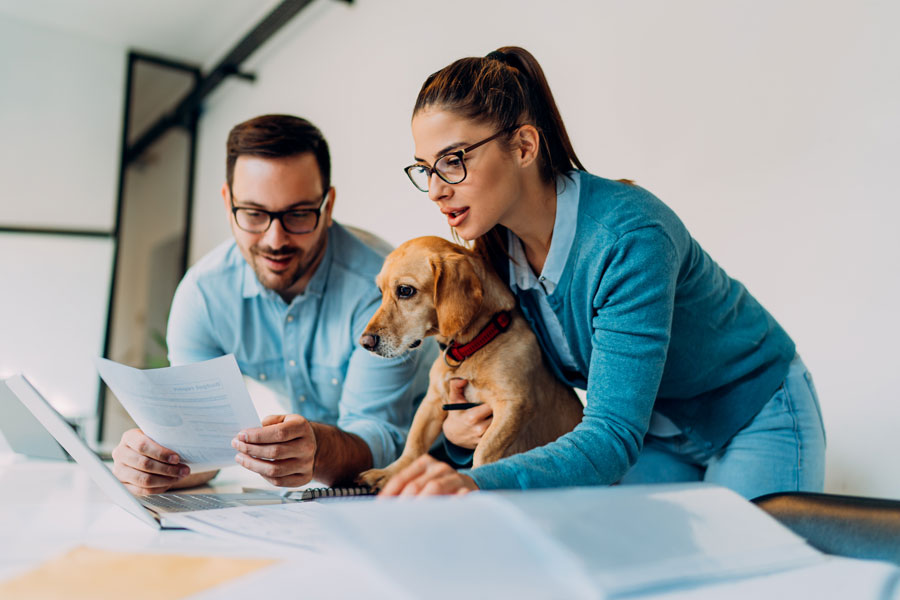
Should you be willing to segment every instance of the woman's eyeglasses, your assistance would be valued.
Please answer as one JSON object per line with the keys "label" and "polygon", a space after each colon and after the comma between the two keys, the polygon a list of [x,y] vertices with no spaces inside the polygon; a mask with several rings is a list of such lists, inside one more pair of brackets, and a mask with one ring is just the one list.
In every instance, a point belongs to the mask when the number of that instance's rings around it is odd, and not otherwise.
{"label": "woman's eyeglasses", "polygon": [[502,130],[487,138],[460,150],[454,151],[443,155],[436,160],[433,166],[421,164],[415,164],[408,166],[404,170],[410,180],[417,189],[423,192],[428,192],[432,173],[437,174],[440,179],[449,184],[458,184],[465,180],[467,173],[464,158],[467,153],[493,140],[502,135],[518,129],[519,124]]}

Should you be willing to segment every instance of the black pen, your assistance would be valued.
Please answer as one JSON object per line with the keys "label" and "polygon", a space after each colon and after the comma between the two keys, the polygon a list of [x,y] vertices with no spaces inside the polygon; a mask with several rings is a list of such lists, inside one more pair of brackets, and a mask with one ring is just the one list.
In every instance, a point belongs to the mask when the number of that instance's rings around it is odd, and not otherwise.
{"label": "black pen", "polygon": [[481,403],[465,402],[460,403],[456,403],[444,404],[442,406],[443,410],[447,411],[454,410],[466,410],[481,405]]}

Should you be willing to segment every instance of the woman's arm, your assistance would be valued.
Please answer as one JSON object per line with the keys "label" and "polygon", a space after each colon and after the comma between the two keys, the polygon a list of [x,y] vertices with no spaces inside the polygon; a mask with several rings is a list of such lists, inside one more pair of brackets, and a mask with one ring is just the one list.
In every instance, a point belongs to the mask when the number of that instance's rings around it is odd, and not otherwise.
{"label": "woman's arm", "polygon": [[[565,332],[574,346],[590,345],[587,400],[583,421],[576,429],[548,445],[467,472],[481,489],[556,487],[572,485],[607,485],[618,481],[636,460],[641,448],[662,376],[670,335],[679,262],[674,244],[662,230],[656,227],[645,227],[622,235],[593,269],[602,274],[588,290],[592,309],[589,339],[574,339],[572,330]],[[576,302],[582,301],[577,296],[569,300]]]}

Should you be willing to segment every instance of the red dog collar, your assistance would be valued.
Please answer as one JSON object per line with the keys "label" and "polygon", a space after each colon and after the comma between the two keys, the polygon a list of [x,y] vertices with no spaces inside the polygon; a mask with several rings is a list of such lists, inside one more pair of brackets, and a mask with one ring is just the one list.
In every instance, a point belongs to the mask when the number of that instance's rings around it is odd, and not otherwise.
{"label": "red dog collar", "polygon": [[[511,322],[511,315],[509,311],[504,311],[494,315],[494,316],[487,324],[469,343],[458,345],[454,340],[448,344],[444,355],[445,361],[449,366],[454,367],[459,365],[470,356],[485,346],[502,332],[506,331]],[[457,363],[455,365],[450,363],[450,358]]]}

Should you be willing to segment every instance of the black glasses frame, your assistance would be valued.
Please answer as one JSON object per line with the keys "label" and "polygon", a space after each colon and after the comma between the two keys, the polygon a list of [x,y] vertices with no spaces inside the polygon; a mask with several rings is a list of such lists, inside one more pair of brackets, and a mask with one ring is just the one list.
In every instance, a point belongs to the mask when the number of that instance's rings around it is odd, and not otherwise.
{"label": "black glasses frame", "polygon": [[[306,209],[291,209],[283,211],[268,211],[260,208],[245,206],[234,206],[233,193],[230,194],[231,209],[235,222],[240,229],[246,232],[258,234],[265,233],[270,228],[273,221],[278,220],[285,231],[291,234],[298,235],[308,234],[314,232],[318,227],[322,210],[328,198],[329,191],[326,191],[318,207]],[[283,217],[292,213],[310,213],[314,214],[316,218],[315,223],[312,229],[305,231],[293,231],[287,227]],[[249,230],[241,226],[238,217],[238,212],[242,210],[252,211],[267,215],[269,221],[262,230],[257,231],[253,230]]]}
{"label": "black glasses frame", "polygon": [[462,169],[462,177],[457,180],[453,181],[447,178],[440,170],[436,170],[433,166],[418,163],[405,167],[404,171],[411,182],[419,191],[428,192],[428,186],[424,189],[417,184],[411,172],[415,169],[423,169],[427,174],[429,183],[432,175],[436,173],[441,180],[452,185],[458,184],[464,181],[467,176],[467,170],[464,158],[467,153],[495,139],[504,134],[509,133],[519,128],[522,125],[516,125],[500,130],[491,136],[460,150],[449,152],[438,157],[433,164],[435,165],[446,158],[451,156],[455,156],[459,159]]}

